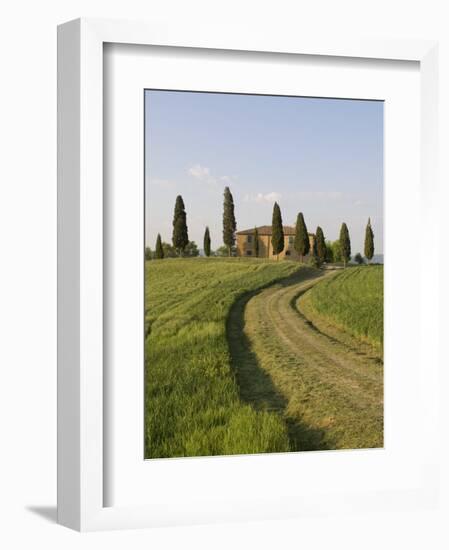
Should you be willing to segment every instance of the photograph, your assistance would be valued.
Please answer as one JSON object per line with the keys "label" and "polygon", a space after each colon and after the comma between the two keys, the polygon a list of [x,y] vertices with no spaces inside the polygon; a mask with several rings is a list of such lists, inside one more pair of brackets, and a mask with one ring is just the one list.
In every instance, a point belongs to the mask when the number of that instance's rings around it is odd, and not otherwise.
{"label": "photograph", "polygon": [[383,353],[384,331],[384,101],[377,100],[145,89],[144,94],[144,331],[144,459],[384,448],[384,376]]}

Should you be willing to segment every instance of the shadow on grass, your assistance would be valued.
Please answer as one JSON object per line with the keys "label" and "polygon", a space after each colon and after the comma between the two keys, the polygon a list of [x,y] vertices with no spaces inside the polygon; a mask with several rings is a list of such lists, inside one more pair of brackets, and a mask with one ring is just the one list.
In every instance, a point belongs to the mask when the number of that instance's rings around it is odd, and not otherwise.
{"label": "shadow on grass", "polygon": [[[270,411],[278,413],[286,423],[291,451],[302,451],[323,450],[331,448],[325,440],[325,431],[313,428],[287,415],[286,411],[288,403],[284,396],[277,390],[269,374],[263,370],[257,357],[244,331],[244,313],[246,305],[251,298],[261,292],[262,288],[245,294],[236,301],[230,311],[226,326],[227,338],[231,356],[231,364],[235,373],[241,400],[259,410]],[[323,274],[316,270],[305,269],[273,284],[281,287],[285,287],[319,277]]]}

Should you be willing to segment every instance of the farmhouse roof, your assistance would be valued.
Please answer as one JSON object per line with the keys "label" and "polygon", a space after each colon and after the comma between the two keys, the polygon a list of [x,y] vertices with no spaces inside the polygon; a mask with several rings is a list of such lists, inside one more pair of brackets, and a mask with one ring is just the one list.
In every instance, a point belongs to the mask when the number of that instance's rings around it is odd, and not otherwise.
{"label": "farmhouse roof", "polygon": [[[266,235],[271,236],[272,234],[272,226],[266,225],[257,227],[258,234],[262,236],[262,235]],[[283,226],[284,235],[287,236],[291,235],[295,235],[295,226],[287,226]],[[249,235],[254,233],[255,228],[250,228],[252,229],[247,229],[235,232],[238,235]],[[313,235],[310,232],[309,235]]]}

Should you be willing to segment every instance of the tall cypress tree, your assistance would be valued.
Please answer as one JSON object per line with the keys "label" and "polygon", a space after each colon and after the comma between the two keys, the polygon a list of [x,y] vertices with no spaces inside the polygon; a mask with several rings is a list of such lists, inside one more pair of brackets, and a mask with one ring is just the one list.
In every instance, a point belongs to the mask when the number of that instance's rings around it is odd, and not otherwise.
{"label": "tall cypress tree", "polygon": [[259,255],[259,246],[258,231],[256,226],[254,229],[254,237],[253,235],[254,241],[254,253],[255,257],[258,257]]}
{"label": "tall cypress tree", "polygon": [[343,223],[341,227],[340,234],[340,240],[339,238],[340,243],[341,253],[344,263],[344,267],[346,267],[346,263],[350,260],[351,256],[351,246],[349,232],[346,223]]}
{"label": "tall cypress tree", "polygon": [[164,257],[164,253],[162,245],[160,233],[159,235],[158,233],[157,237],[155,251],[155,255],[156,259],[163,259]]}
{"label": "tall cypress tree", "polygon": [[371,225],[370,219],[369,217],[368,222],[366,228],[365,236],[364,253],[365,257],[370,261],[373,258],[374,254],[374,234]]}
{"label": "tall cypress tree", "polygon": [[277,261],[279,257],[279,253],[283,251],[284,247],[284,234],[282,222],[282,218],[280,208],[276,201],[273,206],[272,223],[272,237],[271,239],[272,243],[273,253],[277,255]]}
{"label": "tall cypress tree", "polygon": [[223,216],[223,243],[227,246],[228,250],[228,255],[231,256],[231,250],[235,243],[236,220],[235,219],[233,198],[231,193],[229,187],[225,187],[224,193]]}
{"label": "tall cypress tree", "polygon": [[188,243],[188,230],[186,220],[186,215],[184,203],[182,198],[179,194],[176,198],[173,221],[173,227],[172,242],[174,247],[177,251],[180,256],[183,252]]}
{"label": "tall cypress tree", "polygon": [[300,257],[300,261],[303,262],[303,257],[309,253],[310,249],[310,244],[308,232],[304,219],[303,214],[300,212],[297,217],[295,236],[294,243],[294,247]]}
{"label": "tall cypress tree", "polygon": [[206,225],[206,227],[204,235],[204,240],[203,244],[204,248],[204,252],[207,257],[209,257],[211,252],[211,242],[209,229]]}
{"label": "tall cypress tree", "polygon": [[326,255],[327,251],[326,246],[324,234],[322,229],[319,225],[316,230],[315,244],[316,254],[317,257],[319,262],[322,263],[326,260]]}

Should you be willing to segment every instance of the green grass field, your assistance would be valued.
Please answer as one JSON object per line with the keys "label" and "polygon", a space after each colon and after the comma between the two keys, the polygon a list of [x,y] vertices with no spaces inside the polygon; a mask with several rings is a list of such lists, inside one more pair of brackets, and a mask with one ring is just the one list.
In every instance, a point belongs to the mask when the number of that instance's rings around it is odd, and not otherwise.
{"label": "green grass field", "polygon": [[383,329],[383,266],[352,267],[335,274],[315,270],[294,262],[236,258],[187,258],[150,261],[146,263],[145,331],[145,457],[153,458],[240,454],[307,450],[382,447],[383,441],[383,378],[382,355]]}
{"label": "green grass field", "polygon": [[381,351],[383,344],[383,266],[378,265],[349,268],[339,273],[333,277],[325,280],[316,285],[299,300],[307,315],[307,308],[311,308],[317,314],[334,325],[348,332],[353,336],[371,344]]}
{"label": "green grass field", "polygon": [[241,401],[235,375],[232,368],[226,335],[226,320],[231,307],[237,298],[247,292],[264,287],[297,271],[300,267],[297,263],[286,261],[279,262],[251,259],[194,258],[146,261],[145,321],[145,458],[236,454],[286,451],[290,449],[286,425],[276,412],[260,411]]}

